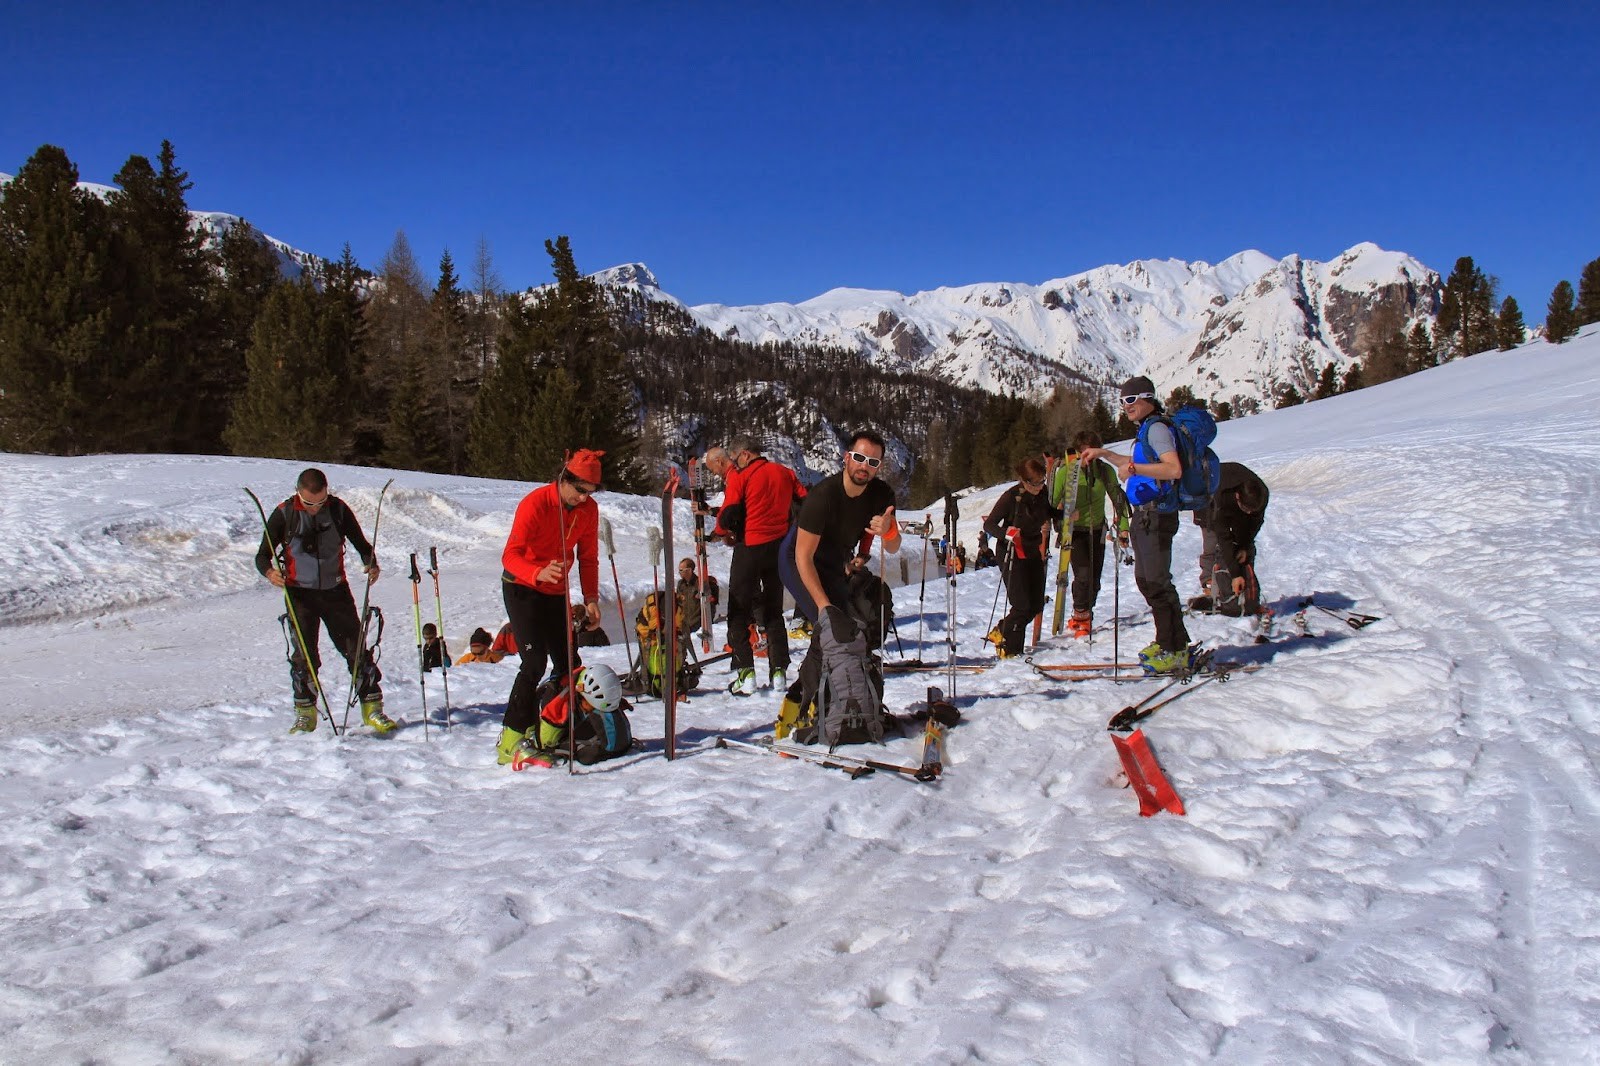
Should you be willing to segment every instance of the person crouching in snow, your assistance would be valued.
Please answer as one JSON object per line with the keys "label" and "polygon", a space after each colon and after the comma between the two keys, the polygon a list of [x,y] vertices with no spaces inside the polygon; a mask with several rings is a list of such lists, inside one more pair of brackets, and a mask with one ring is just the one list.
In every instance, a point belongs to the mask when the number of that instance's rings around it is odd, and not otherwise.
{"label": "person crouching in snow", "polygon": [[[536,728],[532,728],[515,747],[510,758],[513,770],[520,771],[531,766],[553,767],[567,758],[569,745],[568,728],[576,730],[570,742],[573,754],[580,763],[589,764],[622,754],[631,749],[633,742],[620,680],[612,668],[603,664],[579,667],[570,686],[562,685],[555,678],[547,679],[538,690],[543,702]],[[571,695],[575,691],[578,702],[578,714],[570,714]]]}

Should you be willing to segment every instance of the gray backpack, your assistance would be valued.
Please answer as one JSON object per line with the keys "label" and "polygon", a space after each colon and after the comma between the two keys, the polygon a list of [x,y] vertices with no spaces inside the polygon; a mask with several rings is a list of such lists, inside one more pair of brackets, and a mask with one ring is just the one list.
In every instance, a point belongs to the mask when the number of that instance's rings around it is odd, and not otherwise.
{"label": "gray backpack", "polygon": [[883,722],[878,692],[869,675],[867,642],[865,630],[842,609],[830,605],[818,621],[816,636],[822,655],[821,693],[817,704],[822,708],[821,737],[831,748],[860,734],[875,743],[883,740]]}

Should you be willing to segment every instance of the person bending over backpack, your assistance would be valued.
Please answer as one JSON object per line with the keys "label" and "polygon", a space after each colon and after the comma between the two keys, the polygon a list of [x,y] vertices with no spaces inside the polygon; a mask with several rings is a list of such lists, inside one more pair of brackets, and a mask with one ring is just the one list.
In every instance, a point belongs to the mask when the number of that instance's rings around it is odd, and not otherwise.
{"label": "person bending over backpack", "polygon": [[1256,538],[1264,522],[1264,513],[1270,497],[1269,489],[1262,479],[1242,463],[1226,462],[1221,464],[1221,484],[1208,507],[1194,513],[1194,522],[1202,528],[1203,546],[1200,561],[1201,594],[1188,602],[1191,609],[1237,617],[1260,613],[1259,589],[1255,580]]}

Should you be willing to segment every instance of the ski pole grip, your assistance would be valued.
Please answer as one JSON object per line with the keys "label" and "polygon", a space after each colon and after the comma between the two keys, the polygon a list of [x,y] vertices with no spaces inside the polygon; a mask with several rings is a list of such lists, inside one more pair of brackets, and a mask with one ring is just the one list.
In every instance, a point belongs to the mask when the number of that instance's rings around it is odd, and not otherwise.
{"label": "ski pole grip", "polygon": [[429,551],[430,565],[429,569],[431,573],[437,573],[438,569],[437,546],[430,546]]}
{"label": "ski pole grip", "polygon": [[410,555],[410,580],[415,583],[420,583],[421,577],[419,570],[417,554],[413,551]]}
{"label": "ski pole grip", "polygon": [[599,537],[606,547],[607,558],[613,558],[615,554],[612,525],[609,519],[604,516],[599,517]]}

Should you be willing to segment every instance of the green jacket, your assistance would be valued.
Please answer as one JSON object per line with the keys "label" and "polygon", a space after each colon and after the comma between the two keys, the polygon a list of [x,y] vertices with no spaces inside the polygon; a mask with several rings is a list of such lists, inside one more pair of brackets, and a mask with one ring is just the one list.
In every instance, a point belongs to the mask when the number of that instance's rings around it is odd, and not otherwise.
{"label": "green jacket", "polygon": [[1110,497],[1117,519],[1118,532],[1127,532],[1129,510],[1125,494],[1115,474],[1107,464],[1097,461],[1082,469],[1078,479],[1076,503],[1071,506],[1061,503],[1070,487],[1074,469],[1077,465],[1075,454],[1069,454],[1057,467],[1051,494],[1051,501],[1068,513],[1076,511],[1079,517],[1073,524],[1074,529],[1097,529],[1106,526],[1106,497]]}

